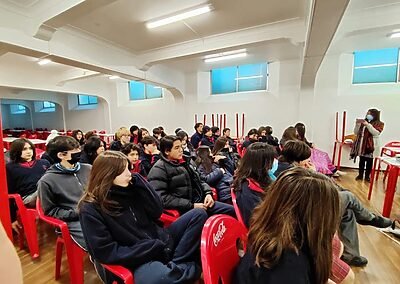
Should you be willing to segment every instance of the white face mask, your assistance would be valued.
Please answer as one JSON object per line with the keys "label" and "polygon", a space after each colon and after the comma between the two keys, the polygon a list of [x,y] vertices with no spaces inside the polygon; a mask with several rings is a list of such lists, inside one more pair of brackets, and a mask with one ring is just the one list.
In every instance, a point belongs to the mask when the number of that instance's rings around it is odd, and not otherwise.
{"label": "white face mask", "polygon": [[369,113],[366,117],[366,120],[370,122],[371,121],[375,118],[370,114]]}

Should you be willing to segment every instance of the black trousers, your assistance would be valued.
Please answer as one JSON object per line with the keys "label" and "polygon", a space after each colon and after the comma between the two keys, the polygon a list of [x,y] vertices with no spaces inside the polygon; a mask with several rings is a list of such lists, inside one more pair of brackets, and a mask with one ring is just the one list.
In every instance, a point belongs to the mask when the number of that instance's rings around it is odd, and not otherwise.
{"label": "black trousers", "polygon": [[359,159],[359,175],[360,177],[364,177],[364,170],[365,172],[365,178],[370,177],[371,172],[373,164],[373,158],[360,156]]}

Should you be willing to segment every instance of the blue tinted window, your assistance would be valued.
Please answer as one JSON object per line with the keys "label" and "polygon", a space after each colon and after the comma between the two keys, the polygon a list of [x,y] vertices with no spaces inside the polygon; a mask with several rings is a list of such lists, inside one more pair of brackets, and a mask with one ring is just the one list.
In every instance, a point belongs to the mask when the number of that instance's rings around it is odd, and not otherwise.
{"label": "blue tinted window", "polygon": [[98,102],[98,100],[96,96],[80,95],[78,95],[78,105],[90,105],[97,104]]}
{"label": "blue tinted window", "polygon": [[370,83],[380,83],[397,82],[398,65],[399,48],[389,48],[387,49],[374,50],[360,51],[354,52],[354,61],[353,80],[353,84]]}
{"label": "blue tinted window", "polygon": [[129,84],[129,90],[130,100],[142,100],[147,99],[162,98],[162,88],[160,87],[145,83],[136,81],[130,81]]}
{"label": "blue tinted window", "polygon": [[22,105],[21,105],[14,104],[10,105],[10,110],[11,114],[25,114],[26,112],[26,107]]}
{"label": "blue tinted window", "polygon": [[253,64],[229,67],[222,68],[218,69],[213,69],[211,72],[211,76],[212,94],[219,94],[240,92],[247,91],[266,90],[267,84],[267,63],[262,63],[260,64]]}
{"label": "blue tinted window", "polygon": [[232,93],[237,91],[236,85],[237,83],[235,79],[237,78],[237,68],[236,66],[234,67],[229,67],[217,69],[213,69],[211,72],[212,92],[212,94],[217,94]]}

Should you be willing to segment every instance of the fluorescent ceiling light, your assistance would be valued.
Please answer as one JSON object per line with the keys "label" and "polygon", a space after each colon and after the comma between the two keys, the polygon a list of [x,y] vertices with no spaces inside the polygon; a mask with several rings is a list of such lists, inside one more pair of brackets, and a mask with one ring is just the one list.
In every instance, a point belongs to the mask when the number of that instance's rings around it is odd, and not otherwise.
{"label": "fluorescent ceiling light", "polygon": [[392,38],[400,38],[400,32],[394,32],[390,34],[389,37]]}
{"label": "fluorescent ceiling light", "polygon": [[47,58],[42,58],[44,59],[40,59],[38,62],[39,65],[45,65],[53,61],[51,61],[51,60]]}
{"label": "fluorescent ceiling light", "polygon": [[261,78],[264,76],[262,75],[254,75],[256,76],[251,76],[241,77],[235,78],[235,80],[239,80],[254,79]]}
{"label": "fluorescent ceiling light", "polygon": [[161,18],[157,20],[153,20],[146,23],[147,28],[151,29],[154,28],[169,24],[189,18],[197,16],[206,13],[210,12],[212,10],[212,6],[210,4],[203,6],[199,6],[195,8],[190,9],[177,14]]}
{"label": "fluorescent ceiling light", "polygon": [[218,57],[225,56],[233,54],[244,53],[246,52],[246,49],[237,49],[239,50],[234,50],[230,51],[222,52],[214,54],[206,55],[204,58],[206,59]]}
{"label": "fluorescent ceiling light", "polygon": [[241,53],[239,53],[228,55],[204,59],[205,64],[206,63],[210,63],[219,61],[232,59],[237,58],[239,58],[247,56],[247,53],[245,52]]}
{"label": "fluorescent ceiling light", "polygon": [[116,75],[112,75],[108,77],[110,78],[108,79],[113,80],[121,78],[120,77]]}

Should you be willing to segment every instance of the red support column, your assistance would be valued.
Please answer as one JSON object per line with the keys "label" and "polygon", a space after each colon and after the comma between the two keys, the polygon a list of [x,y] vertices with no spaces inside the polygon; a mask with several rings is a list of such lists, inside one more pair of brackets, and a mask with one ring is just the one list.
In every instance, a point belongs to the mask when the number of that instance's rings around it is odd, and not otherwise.
{"label": "red support column", "polygon": [[243,112],[242,117],[242,137],[246,136],[245,135],[245,115]]}
{"label": "red support column", "polygon": [[239,138],[239,115],[240,114],[236,113],[235,121],[236,127],[236,136],[238,140]]}
{"label": "red support column", "polygon": [[223,128],[222,130],[223,124],[223,116],[224,115],[220,114],[220,120],[219,118],[220,125],[219,123],[220,127],[219,125],[220,129],[220,132],[222,132]]}
{"label": "red support column", "polygon": [[210,115],[212,116],[212,126],[214,126],[214,114]]}
{"label": "red support column", "polygon": [[198,121],[198,118],[196,113],[194,116],[194,123],[195,125]]}
{"label": "red support column", "polygon": [[206,123],[206,114],[204,114],[203,117],[203,124],[205,127]]}
{"label": "red support column", "polygon": [[343,118],[342,125],[342,133],[341,142],[344,143],[344,140],[346,128],[346,122],[347,112],[345,111],[344,110],[343,115],[342,120]]}
{"label": "red support column", "polygon": [[226,128],[227,120],[226,114],[224,114],[224,128]]}
{"label": "red support column", "polygon": [[11,219],[9,209],[9,205],[8,192],[6,174],[5,166],[3,138],[3,131],[1,119],[1,114],[0,116],[0,137],[1,141],[0,150],[0,205],[0,219],[3,226],[10,240],[13,240],[12,235]]}

